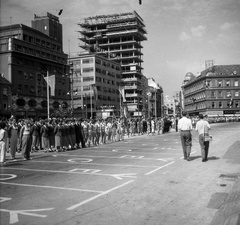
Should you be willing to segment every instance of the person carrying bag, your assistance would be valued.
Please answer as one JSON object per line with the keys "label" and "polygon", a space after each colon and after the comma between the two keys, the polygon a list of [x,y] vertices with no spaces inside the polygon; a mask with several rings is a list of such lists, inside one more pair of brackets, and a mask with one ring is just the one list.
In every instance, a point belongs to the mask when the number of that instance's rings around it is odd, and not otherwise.
{"label": "person carrying bag", "polygon": [[202,119],[204,118],[202,114],[199,114],[199,120],[196,125],[196,131],[198,132],[199,136],[199,142],[201,149],[202,162],[204,162],[208,161],[208,157],[209,147],[210,142],[212,139],[212,138],[209,134],[210,126],[207,120]]}

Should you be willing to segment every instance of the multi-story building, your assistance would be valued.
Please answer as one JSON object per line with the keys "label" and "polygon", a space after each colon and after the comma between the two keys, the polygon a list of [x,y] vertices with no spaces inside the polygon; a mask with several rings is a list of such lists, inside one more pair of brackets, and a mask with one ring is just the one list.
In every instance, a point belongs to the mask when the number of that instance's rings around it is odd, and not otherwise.
{"label": "multi-story building", "polygon": [[143,103],[144,97],[146,90],[143,90],[143,76],[142,71],[143,55],[141,42],[147,40],[145,35],[146,33],[145,25],[143,20],[136,11],[132,12],[122,13],[116,14],[95,16],[86,18],[81,22],[79,23],[81,36],[79,39],[84,43],[79,47],[87,48],[96,52],[104,52],[110,61],[111,60],[120,63],[122,70],[122,80],[124,83],[125,88],[124,89],[128,110],[131,116],[137,111],[140,113],[144,110]]}
{"label": "multi-story building", "polygon": [[162,117],[163,115],[163,90],[161,86],[157,84],[153,78],[149,78],[148,81],[148,94],[147,92],[148,98],[148,117]]}
{"label": "multi-story building", "polygon": [[[48,108],[50,114],[61,106],[66,107],[70,104],[68,93],[70,86],[69,77],[65,75],[68,73],[67,56],[63,51],[62,32],[62,26],[59,22],[59,18],[49,13],[41,15],[35,15],[34,19],[32,22],[32,27],[21,24],[15,24],[7,26],[2,26],[0,30],[0,71],[4,76],[12,85],[12,96],[11,107],[13,115],[20,117],[48,117]],[[48,73],[49,85],[51,84],[51,88],[49,98],[47,98],[47,86],[46,77]]]}
{"label": "multi-story building", "polygon": [[211,116],[229,116],[240,115],[240,65],[216,65],[202,71],[199,76],[195,76],[191,73],[187,73],[184,80],[183,87],[182,85],[184,100],[184,110],[188,112],[190,116],[191,115],[197,115],[200,113],[205,114]]}
{"label": "multi-story building", "polygon": [[121,68],[119,64],[104,57],[98,54],[87,53],[85,54],[81,54],[76,57],[69,58],[69,61],[72,66],[72,91],[71,96],[73,112],[75,117],[100,118],[106,118],[110,116],[115,116],[119,117],[121,115],[120,110],[124,105],[122,98],[119,92],[119,87],[121,83]]}
{"label": "multi-story building", "polygon": [[5,79],[3,74],[0,74],[0,120],[2,116],[3,117],[8,118],[10,117],[12,112],[11,107],[12,106],[11,101],[11,84],[6,78]]}

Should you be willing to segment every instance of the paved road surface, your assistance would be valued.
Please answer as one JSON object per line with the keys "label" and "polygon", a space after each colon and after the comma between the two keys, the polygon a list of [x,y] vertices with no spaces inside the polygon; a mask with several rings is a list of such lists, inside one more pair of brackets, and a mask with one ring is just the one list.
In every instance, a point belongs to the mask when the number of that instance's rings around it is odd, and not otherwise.
{"label": "paved road surface", "polygon": [[193,131],[193,147],[190,162],[183,160],[179,135],[173,130],[167,134],[150,136],[144,135],[125,138],[125,141],[61,153],[33,153],[31,162],[18,160],[14,162],[8,161],[7,165],[0,168],[0,183],[1,187],[0,198],[1,224],[50,225],[54,224],[63,225],[73,225],[77,224],[90,225],[168,225],[223,224],[227,219],[236,225],[239,218],[239,205],[235,204],[234,209],[238,211],[231,210],[227,214],[229,207],[224,202],[231,193],[239,193],[236,188],[240,169],[240,123],[225,123],[221,124],[211,124],[212,128],[213,141],[210,147],[209,161],[205,163],[201,162],[200,150],[197,138],[197,133]]}

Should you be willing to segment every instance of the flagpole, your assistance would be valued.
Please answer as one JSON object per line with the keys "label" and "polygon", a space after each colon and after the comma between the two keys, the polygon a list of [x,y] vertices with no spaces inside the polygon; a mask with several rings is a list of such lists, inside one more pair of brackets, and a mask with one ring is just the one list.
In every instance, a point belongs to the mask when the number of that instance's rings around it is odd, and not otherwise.
{"label": "flagpole", "polygon": [[50,116],[48,115],[50,115],[49,104],[49,71],[47,71],[47,117],[49,121]]}
{"label": "flagpole", "polygon": [[[91,120],[92,118],[92,93],[90,93],[90,98],[91,112]],[[93,91],[93,87],[91,86],[92,91]]]}
{"label": "flagpole", "polygon": [[156,99],[157,89],[155,89],[155,118],[157,118],[157,108]]}
{"label": "flagpole", "polygon": [[[120,112],[119,116],[121,117],[121,112],[122,106],[121,97],[121,93],[119,91],[120,101]],[[120,86],[119,90],[121,88]]]}

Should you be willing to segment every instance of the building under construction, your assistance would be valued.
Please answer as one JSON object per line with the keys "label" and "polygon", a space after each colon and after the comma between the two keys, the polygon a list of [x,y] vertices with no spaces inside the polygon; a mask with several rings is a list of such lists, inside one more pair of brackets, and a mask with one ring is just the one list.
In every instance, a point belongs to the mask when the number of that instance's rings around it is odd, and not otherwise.
{"label": "building under construction", "polygon": [[147,80],[142,73],[143,67],[142,68],[143,56],[141,42],[147,40],[145,27],[143,19],[139,16],[137,12],[133,10],[133,12],[124,13],[107,15],[103,15],[84,18],[83,21],[78,23],[81,29],[79,31],[81,35],[79,38],[82,42],[81,47],[97,53],[105,54],[107,58],[116,62],[120,63],[122,71],[122,85],[124,88],[125,100],[128,110],[132,116],[134,115],[139,116],[145,114],[147,111],[146,96]]}

